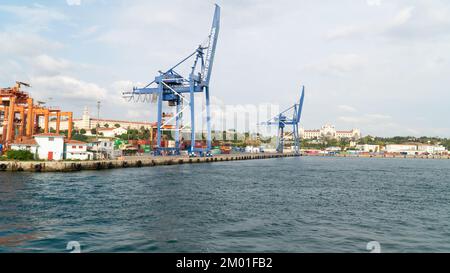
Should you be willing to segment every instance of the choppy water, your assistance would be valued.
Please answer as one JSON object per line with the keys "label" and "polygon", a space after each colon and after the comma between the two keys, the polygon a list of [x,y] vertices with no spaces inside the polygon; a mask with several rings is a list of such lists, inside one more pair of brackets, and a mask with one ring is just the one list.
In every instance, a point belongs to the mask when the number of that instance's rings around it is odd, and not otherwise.
{"label": "choppy water", "polygon": [[325,158],[304,157],[205,164],[59,174],[0,173],[0,252],[68,252],[65,245],[70,241],[79,241],[83,252],[366,252],[367,243],[374,240],[380,242],[383,252],[450,252],[450,161],[393,159]]}

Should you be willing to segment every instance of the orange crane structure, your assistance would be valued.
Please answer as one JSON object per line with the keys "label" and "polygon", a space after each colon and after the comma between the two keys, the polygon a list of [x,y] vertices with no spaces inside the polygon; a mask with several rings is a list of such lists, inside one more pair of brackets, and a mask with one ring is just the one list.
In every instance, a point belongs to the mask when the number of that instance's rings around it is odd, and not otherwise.
{"label": "orange crane structure", "polygon": [[[60,134],[61,117],[67,117],[68,121],[68,139],[71,138],[73,127],[73,112],[63,112],[59,109],[50,108],[39,105],[35,105],[33,99],[28,93],[21,90],[21,86],[31,87],[29,84],[17,81],[15,87],[4,88],[0,88],[0,126],[3,130],[0,130],[0,143],[3,146],[4,150],[9,148],[9,146],[17,140],[31,139],[35,134],[40,133],[40,129],[43,129],[43,133],[49,133],[49,122],[52,117],[56,117],[56,133]],[[39,128],[39,121],[42,116],[44,119],[44,128]]]}

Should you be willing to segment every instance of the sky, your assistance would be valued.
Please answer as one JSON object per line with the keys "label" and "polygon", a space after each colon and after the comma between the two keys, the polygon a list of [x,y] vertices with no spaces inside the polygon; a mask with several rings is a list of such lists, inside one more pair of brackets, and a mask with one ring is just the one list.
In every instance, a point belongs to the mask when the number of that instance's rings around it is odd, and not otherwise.
{"label": "sky", "polygon": [[[400,135],[450,137],[449,115],[450,87],[450,2],[445,0],[322,0],[318,1],[294,0],[261,1],[257,0],[217,0],[222,9],[221,27],[211,84],[211,91],[215,105],[237,109],[238,117],[246,110],[271,107],[272,111],[289,107],[299,99],[301,85],[306,85],[306,96],[301,125],[307,129],[318,128],[327,123],[336,125],[338,129],[361,128],[363,135],[391,136]],[[27,89],[34,97],[73,112],[79,118],[86,105],[94,113],[97,100],[102,101],[101,116],[107,118],[147,121],[154,120],[155,104],[128,102],[122,98],[122,92],[152,81],[159,70],[167,69],[196,49],[208,36],[214,9],[214,0],[54,0],[50,1],[0,0],[0,87],[12,86],[16,80],[29,82],[33,88]],[[251,129],[257,124],[251,120]]]}

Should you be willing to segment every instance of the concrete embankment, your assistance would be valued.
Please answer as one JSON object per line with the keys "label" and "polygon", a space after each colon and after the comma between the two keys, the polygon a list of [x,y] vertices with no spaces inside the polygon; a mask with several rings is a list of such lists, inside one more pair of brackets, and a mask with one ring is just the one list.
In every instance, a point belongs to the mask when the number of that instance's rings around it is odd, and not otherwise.
{"label": "concrete embankment", "polygon": [[120,160],[83,161],[76,162],[74,161],[29,161],[25,162],[21,161],[0,161],[0,171],[5,171],[20,172],[24,171],[29,172],[69,172],[87,170],[99,170],[121,168],[135,168],[156,166],[163,165],[190,164],[219,162],[247,160],[265,159],[287,157],[294,157],[299,155],[291,154],[273,154],[264,153],[260,154],[241,154],[219,155],[212,157],[191,158],[184,156],[146,157],[134,157],[124,158]]}
{"label": "concrete embankment", "polygon": [[382,158],[413,159],[435,159],[448,160],[450,159],[450,155],[402,155],[388,154],[384,155],[380,154],[367,155],[363,155],[341,154],[332,155],[318,154],[304,154],[303,156],[324,157],[334,157],[355,158]]}

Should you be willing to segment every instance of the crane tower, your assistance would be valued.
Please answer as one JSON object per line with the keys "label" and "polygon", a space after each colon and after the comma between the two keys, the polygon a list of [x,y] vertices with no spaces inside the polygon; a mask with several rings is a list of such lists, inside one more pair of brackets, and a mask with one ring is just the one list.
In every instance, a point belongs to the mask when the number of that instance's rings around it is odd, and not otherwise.
{"label": "crane tower", "polygon": [[[180,137],[182,132],[188,129],[188,124],[190,127],[191,141],[189,150],[190,154],[208,154],[211,149],[211,122],[210,99],[210,82],[216,49],[220,26],[220,14],[221,10],[220,6],[215,5],[215,12],[211,30],[206,44],[198,46],[194,52],[169,69],[164,72],[160,71],[153,81],[142,88],[134,87],[132,91],[124,92],[123,96],[130,99],[151,98],[156,98],[157,106],[157,130],[155,150],[155,155],[161,155],[163,152],[171,154],[180,154]],[[207,136],[206,147],[196,147],[195,105],[196,101],[196,94],[204,95],[205,99]],[[175,147],[166,147],[162,145],[162,135],[164,131],[170,131],[174,132]],[[189,75],[184,76],[178,70],[179,66],[189,61],[193,61]],[[163,112],[163,104],[165,101],[169,107],[174,107],[176,112],[172,115],[168,115]],[[183,114],[189,109],[190,111],[190,122],[183,125]]]}
{"label": "crane tower", "polygon": [[300,142],[299,125],[301,117],[302,112],[305,93],[305,87],[303,86],[299,102],[290,107],[277,115],[268,121],[260,124],[270,126],[274,125],[278,126],[277,141],[277,147],[276,149],[278,153],[283,153],[285,141],[285,126],[292,126],[292,132],[294,144],[294,149],[296,154],[299,154],[300,150]]}

